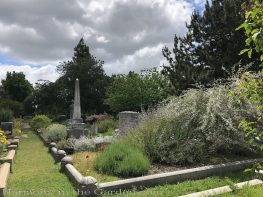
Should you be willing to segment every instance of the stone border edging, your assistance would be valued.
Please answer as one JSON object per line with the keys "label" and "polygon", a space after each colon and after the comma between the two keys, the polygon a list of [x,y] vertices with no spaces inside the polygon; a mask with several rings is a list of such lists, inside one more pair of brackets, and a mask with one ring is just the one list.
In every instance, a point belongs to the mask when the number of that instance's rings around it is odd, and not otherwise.
{"label": "stone border edging", "polygon": [[60,163],[60,171],[65,173],[66,175],[73,184],[77,190],[78,195],[81,196],[88,196],[90,197],[97,196],[95,191],[98,190],[98,186],[97,181],[95,178],[90,176],[84,177],[81,174],[72,164],[72,158],[68,156],[64,150],[58,150],[56,147],[56,143],[53,142],[49,144],[49,151],[53,157],[56,163]]}
{"label": "stone border edging", "polygon": [[6,157],[0,158],[0,163],[2,163],[0,169],[0,178],[1,176],[0,183],[0,197],[4,197],[4,190],[6,189],[7,183],[8,178],[10,173],[12,172],[12,168],[14,159],[16,153],[16,149],[18,149],[19,139],[14,140],[16,141],[11,142],[11,143],[8,147],[8,152]]}
{"label": "stone border edging", "polygon": [[[207,197],[217,195],[233,192],[233,189],[231,189],[231,186],[224,186],[222,187],[216,188],[203,191],[189,194],[180,196],[178,197]],[[236,184],[235,183],[233,187],[237,189],[241,189],[247,186],[253,186],[262,185],[263,183],[263,181],[258,179],[253,179],[253,180],[242,182]]]}
{"label": "stone border edging", "polygon": [[66,155],[65,151],[56,149],[56,143],[49,143],[49,151],[52,155],[56,162],[61,162],[61,171],[65,173],[80,193],[80,196],[97,196],[97,194],[106,191],[116,191],[133,189],[134,187],[143,188],[167,184],[176,183],[181,181],[190,180],[194,180],[203,178],[214,175],[230,172],[240,171],[252,166],[254,164],[263,162],[263,158],[253,159],[222,164],[205,166],[201,167],[171,172],[157,174],[144,176],[140,177],[103,183],[98,183],[96,179],[90,176],[84,177],[80,174],[76,168],[72,164],[72,158]]}
{"label": "stone border edging", "polygon": [[150,187],[158,185],[169,184],[187,180],[194,180],[204,178],[210,176],[228,172],[240,171],[244,169],[252,166],[253,164],[263,162],[263,158],[258,158],[260,159],[256,159],[241,161],[233,162],[224,164],[212,165],[202,167],[183,170],[172,172],[158,174],[145,176],[141,177],[122,180],[110,182],[99,184],[100,189],[108,191],[114,191],[122,189],[124,190],[128,189],[132,189],[134,187]]}
{"label": "stone border edging", "polygon": [[0,180],[0,197],[4,197],[4,190],[6,189],[7,183],[8,178],[11,170],[11,164],[7,162],[5,162],[5,163],[1,165],[0,170],[0,175],[1,179]]}

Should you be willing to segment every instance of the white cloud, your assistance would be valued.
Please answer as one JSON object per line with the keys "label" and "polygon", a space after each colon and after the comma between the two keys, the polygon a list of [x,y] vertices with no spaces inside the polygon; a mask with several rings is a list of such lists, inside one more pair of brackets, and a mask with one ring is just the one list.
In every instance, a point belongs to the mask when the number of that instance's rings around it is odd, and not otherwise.
{"label": "white cloud", "polygon": [[160,52],[163,48],[163,44],[157,44],[156,46],[150,47],[145,47],[141,49],[140,49],[133,54],[125,56],[122,58],[114,62],[106,63],[104,67],[106,72],[106,73],[111,74],[118,73],[116,74],[127,73],[130,71],[140,72],[142,70],[154,67],[157,67],[163,64],[164,59],[161,54]]}
{"label": "white cloud", "polygon": [[15,66],[13,65],[6,65],[0,64],[0,80],[5,79],[6,77],[6,73],[9,72],[15,71],[18,72],[23,72],[25,75],[27,80],[29,80],[33,85],[36,82],[40,79],[47,80],[54,82],[58,77],[58,73],[56,73],[56,67],[55,67],[51,65],[47,65],[40,67],[32,67],[28,65]]}
{"label": "white cloud", "polygon": [[[163,59],[161,50],[164,45],[172,46],[174,34],[181,36],[186,32],[185,22],[189,21],[193,10],[196,5],[204,4],[204,0],[106,0],[44,0],[25,0],[21,1],[9,0],[1,0],[0,5],[0,57],[3,56],[21,63],[21,66],[1,65],[1,58],[0,63],[1,76],[3,69],[13,69],[26,71],[30,80],[35,82],[38,76],[41,78],[41,71],[45,72],[47,68],[55,73],[55,66],[59,62],[71,59],[73,54],[73,50],[81,37],[84,37],[87,44],[90,48],[91,54],[98,58],[105,61],[105,69],[107,73],[115,73],[126,72],[130,70],[139,70],[145,67],[159,66]],[[46,72],[44,75],[49,76],[52,80],[59,75]],[[27,64],[37,65],[38,67],[30,68]],[[6,64],[3,60],[2,64]],[[42,67],[39,65],[47,65]]]}
{"label": "white cloud", "polygon": [[96,36],[96,40],[100,43],[107,43],[110,41],[108,40],[103,36]]}

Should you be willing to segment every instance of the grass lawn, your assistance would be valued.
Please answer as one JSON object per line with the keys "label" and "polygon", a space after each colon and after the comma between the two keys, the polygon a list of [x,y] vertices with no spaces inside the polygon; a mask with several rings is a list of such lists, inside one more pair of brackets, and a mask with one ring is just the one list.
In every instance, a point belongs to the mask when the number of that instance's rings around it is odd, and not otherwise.
{"label": "grass lawn", "polygon": [[204,179],[193,181],[186,181],[176,184],[170,185],[158,186],[151,188],[146,189],[142,191],[124,191],[122,192],[124,193],[115,195],[111,194],[105,194],[102,196],[107,197],[111,196],[118,197],[124,196],[127,197],[156,197],[154,196],[163,197],[173,197],[201,191],[227,185],[231,185],[234,183],[250,180],[253,178],[254,174],[250,173],[238,172],[240,173],[230,173],[225,175],[209,177]]}
{"label": "grass lawn", "polygon": [[80,173],[84,176],[91,176],[95,178],[96,178],[99,183],[112,181],[119,180],[120,178],[103,174],[98,173],[94,168],[94,160],[95,160],[98,153],[96,152],[78,152],[73,155],[73,164]]}
{"label": "grass lawn", "polygon": [[253,187],[247,187],[241,190],[236,190],[235,192],[231,193],[229,193],[217,196],[218,197],[259,197],[263,196],[263,186],[257,186]]}
{"label": "grass lawn", "polygon": [[37,135],[30,132],[21,136],[21,140],[18,151],[15,157],[13,168],[13,172],[8,180],[8,187],[6,193],[8,197],[28,196],[37,197],[52,197],[63,196],[70,197],[77,196],[75,192],[73,187],[67,177],[63,174],[59,172],[59,166],[55,164],[53,159],[51,155],[47,152],[47,149],[40,140]]}

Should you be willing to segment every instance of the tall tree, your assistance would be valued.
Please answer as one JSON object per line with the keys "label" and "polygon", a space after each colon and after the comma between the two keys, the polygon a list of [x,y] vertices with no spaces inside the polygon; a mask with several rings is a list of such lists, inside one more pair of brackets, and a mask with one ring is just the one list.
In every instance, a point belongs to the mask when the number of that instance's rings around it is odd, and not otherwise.
{"label": "tall tree", "polygon": [[139,111],[143,108],[146,109],[150,106],[153,106],[160,102],[164,99],[167,98],[171,90],[169,81],[155,69],[151,70],[145,71],[140,74],[135,73],[130,71],[128,75],[119,75],[113,76],[113,81],[111,85],[107,88],[106,95],[105,104],[109,105],[110,109],[115,113],[126,110]]}
{"label": "tall tree", "polygon": [[2,82],[2,86],[3,96],[4,98],[14,100],[20,102],[24,101],[26,97],[30,95],[32,92],[33,88],[29,81],[25,78],[25,76],[22,72],[18,72],[12,71],[14,72],[7,72],[6,77],[6,79],[4,79],[0,82]]}
{"label": "tall tree", "polygon": [[69,114],[69,107],[70,103],[67,100],[67,93],[64,92],[64,88],[65,87],[60,84],[58,79],[56,82],[52,82],[44,80],[40,81],[38,81],[35,86],[34,92],[32,96],[27,98],[24,103],[25,107],[25,109],[29,114],[32,110],[31,106],[32,106],[35,113],[42,114],[56,115],[63,114]]}
{"label": "tall tree", "polygon": [[222,78],[227,78],[237,71],[239,66],[244,66],[251,62],[255,63],[249,68],[252,70],[258,70],[258,66],[254,66],[258,61],[256,55],[250,59],[243,55],[241,57],[239,53],[244,47],[245,36],[243,32],[234,30],[244,21],[244,14],[242,10],[242,4],[246,3],[246,0],[212,0],[211,3],[206,2],[204,13],[200,15],[199,11],[194,11],[191,18],[191,22],[185,26],[188,30],[186,36],[180,38],[175,35],[174,43],[173,56],[171,51],[166,47],[164,47],[163,52],[164,57],[168,60],[169,65],[163,67],[163,73],[167,75],[179,93],[183,90],[193,86],[196,83],[207,85],[217,79]]}
{"label": "tall tree", "polygon": [[67,97],[68,101],[73,100],[74,96],[73,92],[74,90],[74,83],[76,78],[78,78],[80,82],[80,89],[81,103],[82,111],[87,113],[102,112],[104,111],[103,99],[105,94],[105,88],[108,84],[109,78],[105,73],[102,66],[104,62],[97,59],[90,54],[89,47],[85,43],[83,37],[74,49],[74,55],[71,61],[64,62],[57,67],[58,72],[62,74],[62,75],[58,81],[63,84],[68,93]]}

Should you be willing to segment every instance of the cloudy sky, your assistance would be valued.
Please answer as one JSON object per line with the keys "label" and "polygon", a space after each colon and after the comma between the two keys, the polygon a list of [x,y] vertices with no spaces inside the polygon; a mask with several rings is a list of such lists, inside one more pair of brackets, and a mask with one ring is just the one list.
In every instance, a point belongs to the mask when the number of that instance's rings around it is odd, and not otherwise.
{"label": "cloudy sky", "polygon": [[202,10],[205,0],[0,0],[0,79],[5,78],[6,71],[21,71],[25,73],[28,80],[33,83],[40,79],[46,79],[54,82],[58,77],[56,71],[56,67],[60,62],[71,59],[74,47],[83,36],[92,53],[98,58],[105,61],[104,68],[107,74],[118,73],[126,73],[131,70],[139,71],[145,68],[149,68],[162,65],[164,61],[161,51],[164,46],[172,46],[174,34],[180,35],[184,35],[186,31],[185,22],[189,21],[192,13],[194,9]]}

